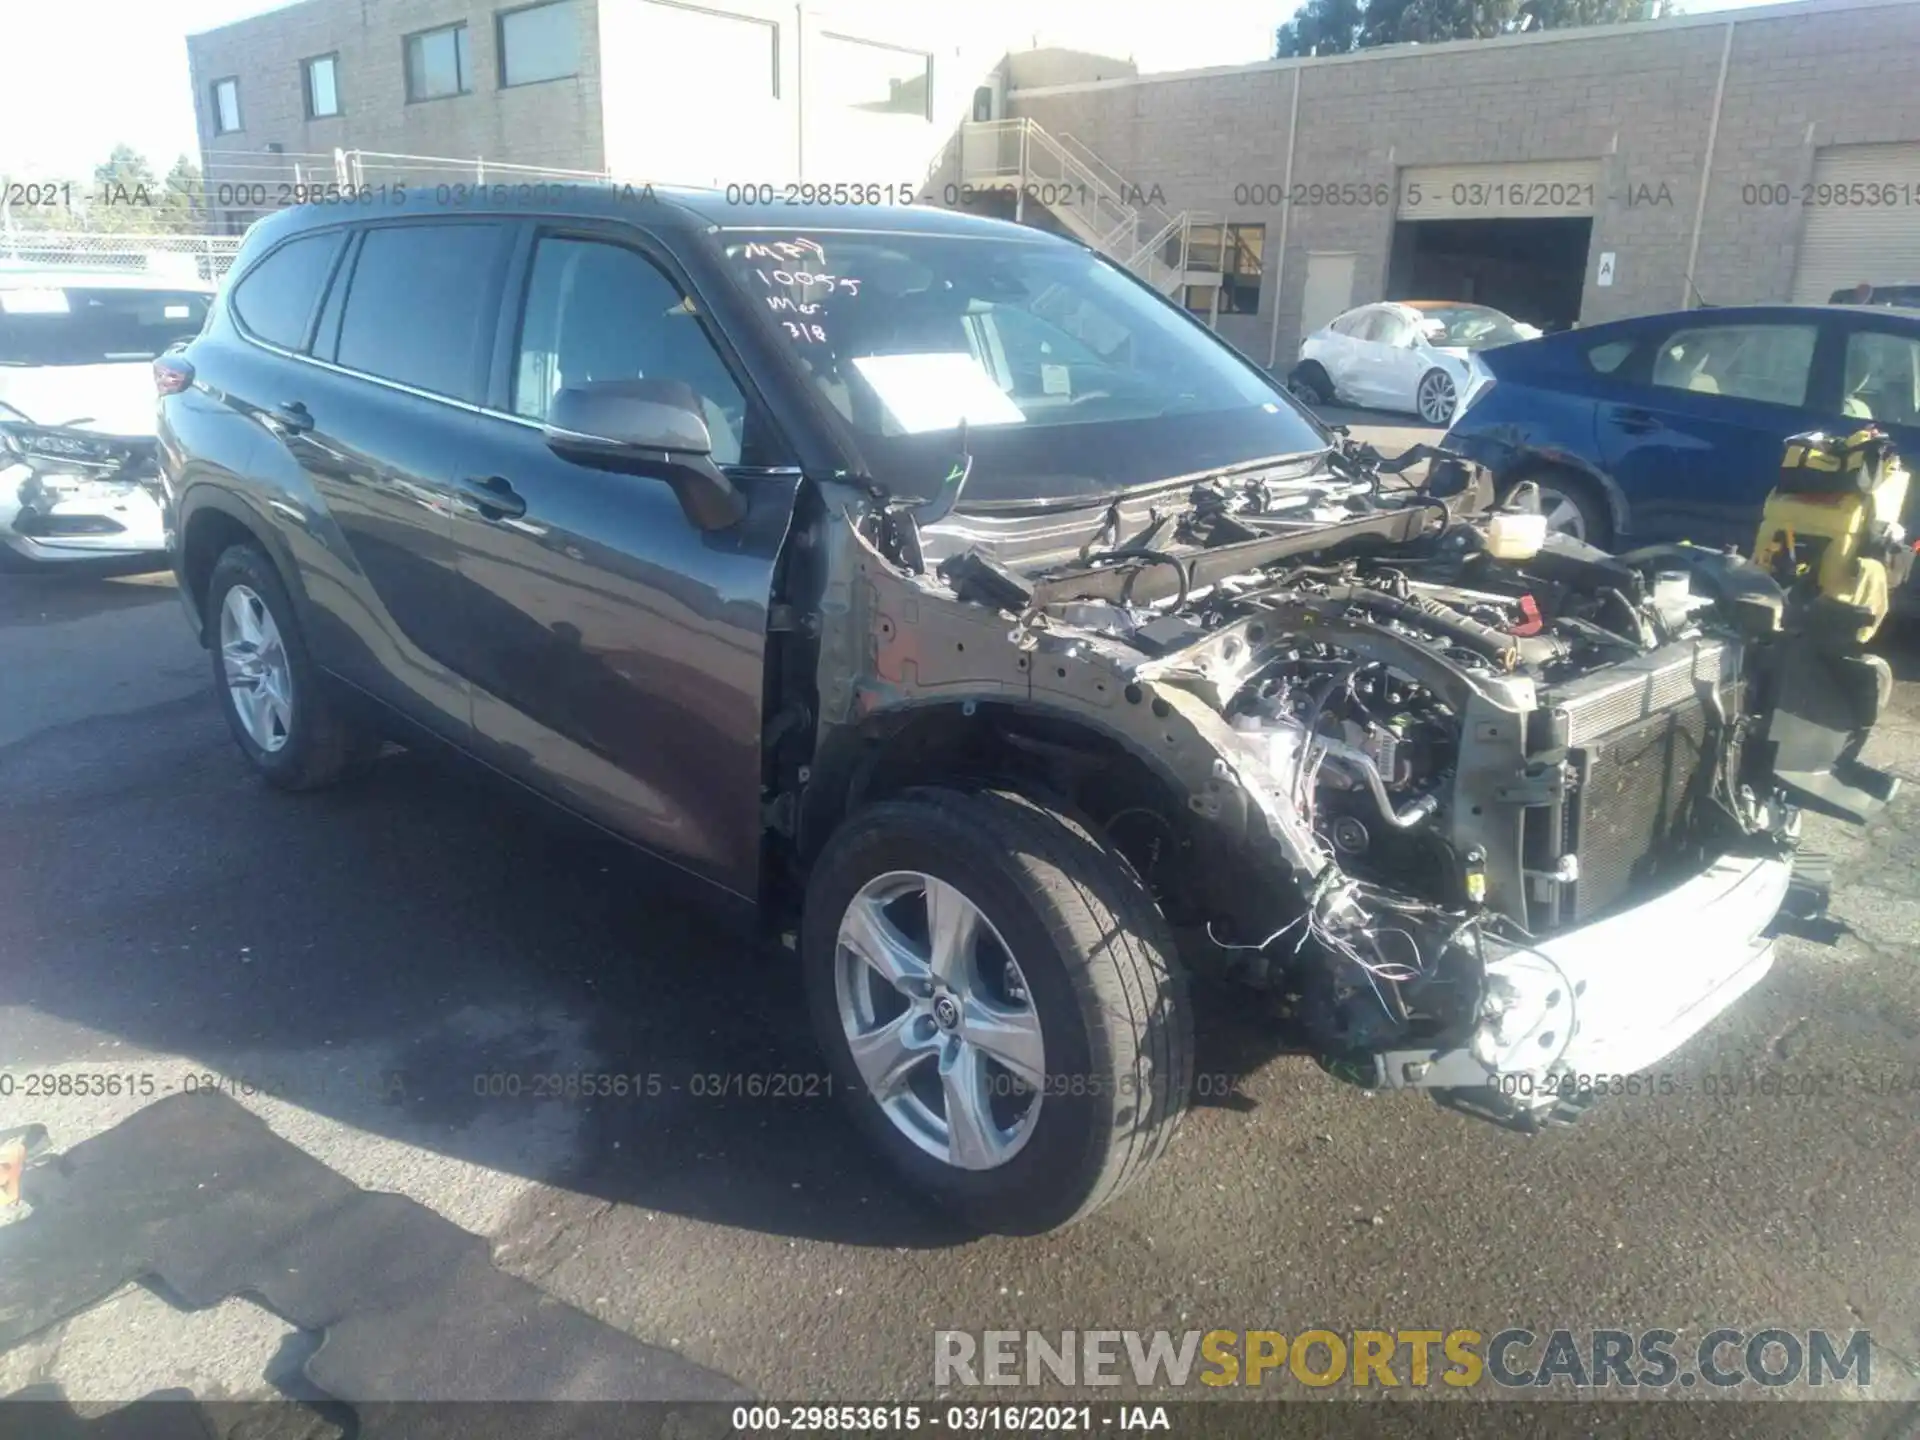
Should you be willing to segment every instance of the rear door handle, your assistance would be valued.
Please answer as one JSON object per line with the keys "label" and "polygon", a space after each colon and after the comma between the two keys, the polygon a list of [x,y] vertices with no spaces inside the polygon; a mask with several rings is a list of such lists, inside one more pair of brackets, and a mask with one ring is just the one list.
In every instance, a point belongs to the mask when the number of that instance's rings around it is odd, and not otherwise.
{"label": "rear door handle", "polygon": [[1630,407],[1615,407],[1611,413],[1612,420],[1620,429],[1629,433],[1640,434],[1649,433],[1661,428],[1661,422],[1652,412],[1642,409]]}
{"label": "rear door handle", "polygon": [[459,494],[487,519],[493,520],[522,517],[526,511],[525,499],[515,491],[508,480],[500,476],[464,479],[458,486]]}
{"label": "rear door handle", "polygon": [[269,413],[269,421],[274,427],[290,433],[306,433],[314,428],[314,418],[303,402],[295,400],[284,403]]}

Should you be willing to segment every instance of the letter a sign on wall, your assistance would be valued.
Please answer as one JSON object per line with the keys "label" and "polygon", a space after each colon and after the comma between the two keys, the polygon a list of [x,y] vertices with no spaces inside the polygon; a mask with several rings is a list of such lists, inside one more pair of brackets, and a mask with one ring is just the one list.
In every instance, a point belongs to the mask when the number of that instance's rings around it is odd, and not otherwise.
{"label": "letter a sign on wall", "polygon": [[1595,283],[1599,287],[1609,287],[1614,283],[1616,257],[1614,252],[1603,252],[1600,257]]}

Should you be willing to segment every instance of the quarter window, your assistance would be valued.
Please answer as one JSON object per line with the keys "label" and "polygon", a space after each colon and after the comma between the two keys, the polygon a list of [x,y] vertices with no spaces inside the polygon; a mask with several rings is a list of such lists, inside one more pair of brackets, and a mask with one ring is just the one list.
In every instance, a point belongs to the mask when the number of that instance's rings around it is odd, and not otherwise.
{"label": "quarter window", "polygon": [[337,84],[337,56],[327,55],[306,60],[304,67],[304,82],[307,116],[311,119],[332,117],[341,114]]}
{"label": "quarter window", "polygon": [[1666,339],[1655,358],[1651,379],[1654,386],[1747,399],[1794,407],[1805,404],[1817,331],[1812,325],[1725,325],[1681,330]]}
{"label": "quarter window", "polygon": [[571,0],[551,0],[545,3],[503,13],[497,18],[501,86],[512,86],[574,76],[578,73],[578,38],[575,8]]}
{"label": "quarter window", "polygon": [[339,365],[454,399],[476,402],[479,398],[479,367],[489,315],[481,300],[497,282],[492,271],[499,252],[500,227],[491,224],[445,223],[378,227],[366,230],[343,309],[336,357]]}
{"label": "quarter window", "polygon": [[305,350],[315,306],[341,240],[338,232],[299,237],[279,247],[246,273],[232,294],[231,306],[242,327],[256,338],[288,350]]}
{"label": "quarter window", "polygon": [[212,111],[215,134],[225,134],[239,131],[242,127],[237,78],[224,78],[212,83],[211,92]]}
{"label": "quarter window", "polygon": [[665,274],[638,252],[605,243],[555,237],[540,240],[533,260],[515,365],[513,409],[533,420],[544,420],[559,389],[599,381],[648,378],[684,381],[700,399],[713,443],[713,460],[720,465],[740,463],[744,446],[747,408],[744,396],[702,328],[688,300]]}
{"label": "quarter window", "polygon": [[406,84],[408,101],[419,101],[466,93],[471,89],[471,68],[467,27],[463,24],[407,36],[405,40]]}
{"label": "quarter window", "polygon": [[1614,374],[1631,354],[1635,347],[1632,340],[1614,340],[1592,346],[1585,351],[1586,362],[1590,369],[1599,374]]}

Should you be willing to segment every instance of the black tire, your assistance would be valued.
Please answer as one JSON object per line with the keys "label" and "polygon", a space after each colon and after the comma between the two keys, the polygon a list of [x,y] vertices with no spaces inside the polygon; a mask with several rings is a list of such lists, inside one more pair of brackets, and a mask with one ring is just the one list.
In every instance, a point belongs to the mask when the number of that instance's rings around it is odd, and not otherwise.
{"label": "black tire", "polygon": [[[877,803],[857,812],[830,838],[810,877],[803,923],[803,965],[816,1035],[857,1125],[913,1186],[978,1230],[1011,1234],[1040,1234],[1083,1218],[1135,1183],[1165,1151],[1186,1108],[1192,1078],[1193,1038],[1186,977],[1165,921],[1131,867],[1085,825],[1027,798],[1009,793],[927,789]],[[887,871],[917,870],[959,887],[999,933],[1023,974],[1045,1047],[1046,1083],[1028,1140],[996,1169],[963,1169],[921,1149],[891,1122],[860,1077],[841,1021],[835,979],[841,920],[860,887]]]}
{"label": "black tire", "polygon": [[1576,537],[1599,549],[1607,549],[1615,538],[1610,508],[1604,498],[1587,478],[1575,472],[1555,467],[1541,467],[1526,472],[1516,477],[1501,490],[1502,501],[1521,482],[1531,482],[1540,488],[1542,512],[1551,516],[1557,505],[1556,497],[1563,497],[1578,513],[1580,529]]}
{"label": "black tire", "polygon": [[[295,609],[274,564],[256,544],[244,543],[228,548],[216,561],[209,579],[203,609],[217,699],[237,744],[255,770],[274,787],[294,791],[322,788],[366,769],[379,752],[381,740],[372,727],[340,705],[332,683],[311,660]],[[291,713],[282,745],[266,750],[248,734],[227,681],[220,638],[221,614],[230,591],[244,584],[271,616],[286,657],[291,680]]]}
{"label": "black tire", "polygon": [[1332,404],[1335,400],[1334,388],[1324,368],[1316,362],[1309,361],[1298,364],[1288,378],[1288,389],[1295,397],[1310,405],[1323,406]]}

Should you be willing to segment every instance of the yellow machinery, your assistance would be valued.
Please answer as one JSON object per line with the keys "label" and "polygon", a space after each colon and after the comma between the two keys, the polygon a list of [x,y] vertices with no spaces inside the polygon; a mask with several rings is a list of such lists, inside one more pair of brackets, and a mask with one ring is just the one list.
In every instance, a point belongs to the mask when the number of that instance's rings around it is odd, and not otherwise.
{"label": "yellow machinery", "polygon": [[1909,477],[1886,434],[1870,425],[1844,437],[1813,430],[1788,439],[1779,480],[1766,501],[1754,548],[1754,560],[1791,594],[1817,594],[1865,612],[1856,639],[1865,644],[1886,617],[1892,592],[1905,582],[1915,557],[1901,525]]}

